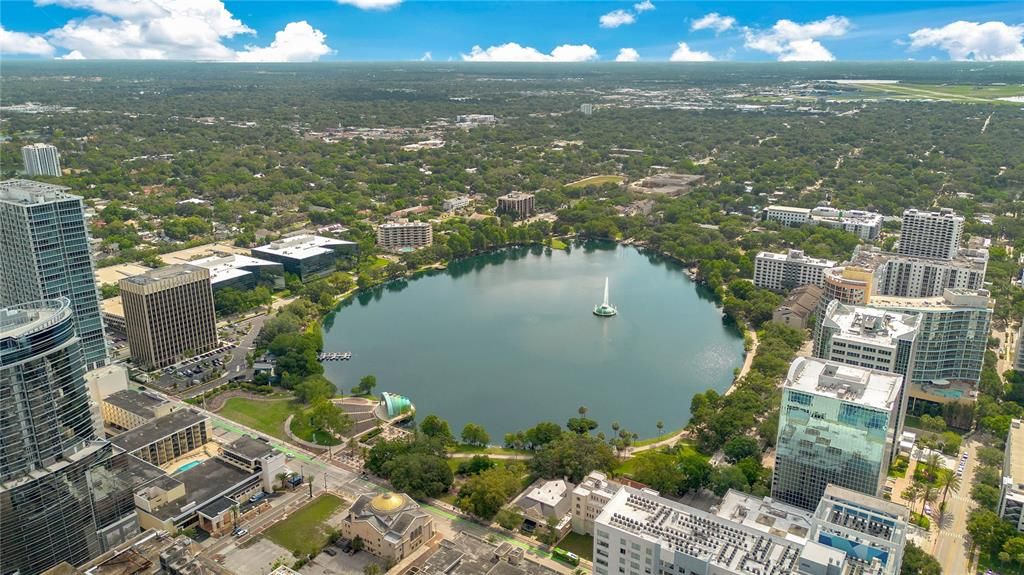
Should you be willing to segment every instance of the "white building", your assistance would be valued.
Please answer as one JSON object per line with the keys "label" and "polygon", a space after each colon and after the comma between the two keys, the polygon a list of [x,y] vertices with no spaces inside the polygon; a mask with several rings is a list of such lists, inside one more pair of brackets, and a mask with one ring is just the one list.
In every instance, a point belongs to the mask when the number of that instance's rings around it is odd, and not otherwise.
{"label": "white building", "polygon": [[592,115],[594,108],[593,104],[585,103],[580,105],[580,112],[585,115],[588,116]]}
{"label": "white building", "polygon": [[962,238],[964,218],[948,208],[944,208],[937,212],[922,211],[915,209],[904,210],[900,237],[896,251],[901,255],[942,259],[952,259],[956,254]]}
{"label": "white building", "polygon": [[882,230],[883,216],[878,213],[861,210],[840,210],[829,207],[818,207],[811,210],[810,219],[815,224],[843,230],[853,233],[863,240],[872,241],[878,238]]}
{"label": "white building", "polygon": [[442,210],[445,212],[453,212],[467,207],[472,203],[472,199],[468,196],[457,196],[457,197],[445,199],[442,203]]}
{"label": "white building", "polygon": [[573,490],[571,510],[572,518],[572,530],[578,534],[593,535],[594,521],[614,495],[622,488],[621,484],[609,480],[605,474],[594,470]]}
{"label": "white building", "polygon": [[779,291],[787,291],[799,286],[810,284],[822,287],[824,271],[837,265],[835,261],[808,257],[800,250],[790,250],[785,254],[766,252],[759,252],[755,258],[754,283],[757,287]]}
{"label": "white building", "polygon": [[377,245],[383,249],[390,250],[408,250],[432,245],[432,225],[427,222],[403,222],[397,221],[381,224],[377,229]]}
{"label": "white building", "polygon": [[811,209],[776,205],[770,205],[763,210],[763,219],[767,221],[776,221],[788,226],[796,227],[805,223],[810,219]]}
{"label": "white building", "polygon": [[563,480],[549,480],[539,479],[532,484],[513,501],[512,505],[519,508],[527,520],[539,524],[543,524],[549,519],[560,519],[569,513],[572,502],[571,494],[574,488],[573,484]]}
{"label": "white building", "polygon": [[[836,290],[834,295],[845,303],[869,303],[871,296],[922,297],[941,296],[946,288],[954,288],[978,290],[983,288],[989,255],[986,249],[959,249],[951,259],[942,259],[908,256],[883,251],[876,247],[860,245],[856,248],[849,262],[843,265],[842,276],[860,288],[850,290],[844,289]],[[854,293],[857,301],[847,301],[844,297]],[[835,285],[846,285],[847,281],[838,277]],[[834,291],[826,285],[826,299]]]}
{"label": "white building", "polygon": [[34,176],[41,175],[58,177],[62,175],[58,150],[55,146],[42,143],[37,143],[24,146],[21,149],[25,172],[29,176]]}
{"label": "white building", "polygon": [[471,127],[481,125],[493,125],[497,123],[497,120],[495,116],[490,114],[464,114],[456,116],[456,123],[464,127]]}
{"label": "white building", "polygon": [[909,512],[901,506],[831,487],[815,515],[764,499],[748,507],[738,498],[726,498],[727,516],[713,514],[658,496],[650,491],[624,487],[613,496],[595,522],[594,553],[594,575],[835,575],[856,573],[860,575],[898,575],[901,565]]}
{"label": "white building", "polygon": [[1002,475],[1003,475],[998,511],[1000,517],[1014,524],[1018,531],[1024,531],[1024,474],[1024,421],[1015,418],[1011,423],[1005,446]]}
{"label": "white building", "polygon": [[815,359],[799,357],[792,363],[783,386],[772,494],[774,499],[809,510],[814,509],[829,483],[874,496],[880,496],[895,446],[903,380],[901,375]]}
{"label": "white building", "polygon": [[1015,349],[1016,353],[1013,366],[1016,371],[1024,371],[1024,322],[1017,333],[1017,340]]}

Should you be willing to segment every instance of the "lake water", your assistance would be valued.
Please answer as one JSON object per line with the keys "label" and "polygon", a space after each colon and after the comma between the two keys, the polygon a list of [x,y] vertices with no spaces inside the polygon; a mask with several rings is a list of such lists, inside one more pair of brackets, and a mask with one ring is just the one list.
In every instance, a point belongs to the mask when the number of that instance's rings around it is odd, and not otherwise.
{"label": "lake water", "polygon": [[[667,432],[687,423],[692,395],[710,388],[725,390],[744,357],[741,333],[726,322],[708,294],[693,283],[678,265],[630,248],[608,243],[573,247],[570,253],[532,248],[517,248],[455,262],[447,270],[389,284],[346,301],[324,321],[324,351],[354,353],[351,361],[324,362],[327,377],[347,392],[367,373],[377,376],[376,393],[387,391],[410,396],[417,409],[418,420],[433,413],[449,421],[455,435],[469,421],[484,425],[494,444],[502,443],[503,435],[548,420],[564,424],[582,404],[608,435],[613,421],[645,438],[657,435],[656,421],[663,420]],[[610,277],[610,301],[620,312],[613,318],[598,318],[591,311],[602,300],[605,277]]]}

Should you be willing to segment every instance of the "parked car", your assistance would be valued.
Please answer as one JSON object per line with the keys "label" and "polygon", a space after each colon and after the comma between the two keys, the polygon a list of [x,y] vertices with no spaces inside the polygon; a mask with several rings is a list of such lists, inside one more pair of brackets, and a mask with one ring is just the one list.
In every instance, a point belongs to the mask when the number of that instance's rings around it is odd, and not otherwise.
{"label": "parked car", "polygon": [[336,556],[337,552],[332,548],[331,547],[327,547],[322,551],[325,553],[330,556]]}
{"label": "parked car", "polygon": [[249,502],[251,503],[255,503],[260,501],[261,500],[266,496],[264,492],[263,493],[262,491],[255,494],[249,498]]}
{"label": "parked car", "polygon": [[237,537],[241,537],[247,535],[249,531],[248,530],[243,528],[244,529],[239,529],[235,535]]}

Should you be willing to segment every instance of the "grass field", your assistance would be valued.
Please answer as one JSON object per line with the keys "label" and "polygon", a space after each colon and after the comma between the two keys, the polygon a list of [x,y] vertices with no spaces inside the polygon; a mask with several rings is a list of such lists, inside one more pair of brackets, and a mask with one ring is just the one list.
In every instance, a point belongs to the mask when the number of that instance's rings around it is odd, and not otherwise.
{"label": "grass field", "polygon": [[266,536],[275,543],[295,553],[302,554],[309,554],[316,553],[327,543],[330,533],[330,526],[326,523],[327,519],[345,504],[344,500],[333,495],[327,494],[319,497],[292,514],[286,520],[276,523],[265,532]]}
{"label": "grass field", "polygon": [[571,532],[556,546],[562,549],[571,552],[588,561],[592,561],[593,549],[593,537]]}
{"label": "grass field", "polygon": [[552,249],[563,250],[567,249],[568,245],[566,242],[558,238],[551,238],[548,243],[548,244]]}
{"label": "grass field", "polygon": [[531,451],[518,450],[501,447],[480,447],[460,444],[451,449],[453,454],[467,454],[474,455],[478,454],[495,455],[533,455]]}
{"label": "grass field", "polygon": [[[643,452],[623,461],[615,468],[614,473],[617,475],[623,475],[631,478],[635,472],[636,465],[642,458],[651,454],[659,452],[656,450]],[[699,454],[690,444],[685,444],[680,447],[679,455]]]}
{"label": "grass field", "polygon": [[283,430],[283,425],[288,416],[295,412],[292,399],[284,399],[268,401],[260,401],[243,398],[230,398],[218,413],[219,415],[266,434],[284,440],[288,439]]}
{"label": "grass field", "polygon": [[998,103],[1016,105],[1021,104],[997,99],[1003,97],[1024,96],[1024,88],[1019,85],[995,86],[951,85],[895,84],[888,83],[877,84],[857,84],[857,87],[867,91],[887,93],[905,99],[931,99],[965,103]]}
{"label": "grass field", "polygon": [[599,175],[588,177],[568,184],[564,187],[571,188],[579,188],[587,186],[597,186],[605,184],[621,184],[624,180],[623,176],[613,175]]}

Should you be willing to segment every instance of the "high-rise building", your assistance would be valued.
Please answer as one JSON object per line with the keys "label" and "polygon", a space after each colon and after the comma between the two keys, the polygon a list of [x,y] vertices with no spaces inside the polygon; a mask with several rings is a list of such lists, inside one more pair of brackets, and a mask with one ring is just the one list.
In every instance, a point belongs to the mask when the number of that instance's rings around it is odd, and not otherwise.
{"label": "high-rise building", "polygon": [[144,369],[155,369],[171,365],[186,356],[200,354],[214,348],[217,344],[216,321],[209,269],[185,264],[176,264],[120,280],[119,284],[125,315],[128,345],[134,363]]}
{"label": "high-rise building", "polygon": [[932,212],[909,209],[904,211],[897,251],[901,255],[949,260],[955,256],[959,248],[963,232],[964,218],[948,208],[943,208],[938,212]]}
{"label": "high-rise building", "polygon": [[1012,419],[1005,445],[1000,496],[998,507],[998,513],[1003,519],[1009,521],[1020,531],[1024,531],[1024,422],[1019,419]]}
{"label": "high-rise building", "polygon": [[772,494],[775,499],[810,511],[816,507],[828,484],[834,484],[872,496],[879,496],[884,485],[898,424],[902,376],[833,362],[800,357],[792,363],[784,384],[778,432]]}
{"label": "high-rise building", "polygon": [[528,217],[534,212],[535,206],[535,195],[528,193],[515,191],[498,197],[497,202],[497,211],[500,213],[506,213],[513,214],[518,217]]}
{"label": "high-rise building", "polygon": [[802,250],[789,250],[786,254],[766,252],[759,252],[755,258],[754,283],[757,287],[778,291],[786,291],[804,285],[811,284],[822,288],[824,272],[836,265],[835,261],[806,256]]}
{"label": "high-rise building", "polygon": [[27,302],[65,297],[70,300],[76,328],[87,367],[105,365],[107,353],[88,231],[81,197],[67,193],[68,187],[15,179],[0,182],[0,293],[0,306],[10,306]]}
{"label": "high-rise building", "polygon": [[111,456],[111,446],[104,441],[95,441],[90,399],[84,376],[85,369],[81,339],[76,335],[74,317],[69,299],[38,301],[0,308],[0,427],[0,573],[38,573],[61,561],[81,563],[102,552],[90,489],[89,469]]}
{"label": "high-rise building", "polygon": [[1015,350],[1015,354],[1013,366],[1014,370],[1020,372],[1024,372],[1024,322],[1021,327],[1016,333],[1017,339]]}
{"label": "high-rise building", "polygon": [[432,225],[427,222],[415,221],[413,222],[390,222],[382,224],[377,228],[377,246],[387,250],[402,250],[413,249],[432,245]]}
{"label": "high-rise building", "polygon": [[24,146],[21,149],[25,172],[29,176],[38,176],[38,175],[58,177],[62,175],[60,164],[59,154],[55,146],[42,143],[37,143]]}

